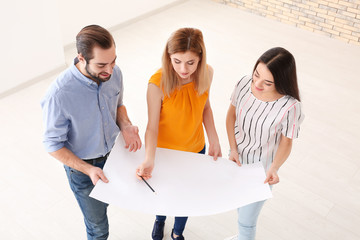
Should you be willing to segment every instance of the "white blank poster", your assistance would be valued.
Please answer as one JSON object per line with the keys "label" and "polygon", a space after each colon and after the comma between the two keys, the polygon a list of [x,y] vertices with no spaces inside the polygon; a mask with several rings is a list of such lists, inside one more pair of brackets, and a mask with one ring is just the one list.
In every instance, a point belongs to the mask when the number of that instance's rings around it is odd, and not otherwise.
{"label": "white blank poster", "polygon": [[89,196],[99,200],[119,207],[151,214],[174,216],[199,216],[215,214],[231,210],[250,203],[267,199],[272,196],[269,185],[263,183],[265,179],[264,169],[261,163],[249,165],[238,166],[233,162],[224,158],[219,158],[215,162],[211,156],[201,154],[158,148],[156,152],[155,165],[151,178],[147,181],[155,191],[156,195],[143,181],[137,179],[135,175],[137,166],[145,159],[145,151],[144,146],[137,152],[129,152],[126,148],[121,133],[117,139],[114,147],[104,167],[104,172],[110,183],[104,183],[100,179]]}

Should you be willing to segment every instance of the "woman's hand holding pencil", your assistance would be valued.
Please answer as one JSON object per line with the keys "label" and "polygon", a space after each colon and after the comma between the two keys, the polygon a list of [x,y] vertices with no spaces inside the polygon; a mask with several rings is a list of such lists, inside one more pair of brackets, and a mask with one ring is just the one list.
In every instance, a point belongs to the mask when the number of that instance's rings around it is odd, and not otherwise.
{"label": "woman's hand holding pencil", "polygon": [[146,180],[147,180],[152,177],[151,173],[152,173],[154,167],[154,163],[153,162],[149,162],[145,161],[136,169],[136,176],[139,180],[143,180],[140,178],[142,177]]}
{"label": "woman's hand holding pencil", "polygon": [[151,178],[151,173],[153,169],[154,165],[153,163],[147,164],[144,161],[136,170],[136,177],[140,180],[141,180],[156,194],[155,190],[150,186],[146,180],[150,178]]}

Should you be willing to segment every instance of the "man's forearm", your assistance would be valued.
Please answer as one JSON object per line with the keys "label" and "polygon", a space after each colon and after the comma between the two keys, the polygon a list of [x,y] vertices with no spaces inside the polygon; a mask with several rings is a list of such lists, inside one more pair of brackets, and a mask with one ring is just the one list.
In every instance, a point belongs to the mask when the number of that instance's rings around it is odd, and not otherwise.
{"label": "man's forearm", "polygon": [[64,164],[79,171],[83,172],[83,173],[88,175],[89,170],[92,166],[81,159],[75,155],[75,154],[65,147],[62,148],[56,151],[48,153],[50,154],[50,155],[58,160]]}
{"label": "man's forearm", "polygon": [[127,111],[125,106],[123,105],[119,107],[118,106],[117,111],[116,122],[120,129],[120,130],[125,128],[127,126],[132,124],[127,114]]}

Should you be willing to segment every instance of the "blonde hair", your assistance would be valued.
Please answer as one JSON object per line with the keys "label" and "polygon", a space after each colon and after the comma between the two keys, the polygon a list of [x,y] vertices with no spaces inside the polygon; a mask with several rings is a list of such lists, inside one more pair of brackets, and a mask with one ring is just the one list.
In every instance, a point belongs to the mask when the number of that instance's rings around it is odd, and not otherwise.
{"label": "blonde hair", "polygon": [[194,81],[195,89],[200,96],[210,88],[211,80],[209,74],[209,69],[207,68],[206,57],[206,51],[203,39],[202,31],[194,28],[181,28],[174,32],[170,37],[167,42],[162,58],[162,70],[161,87],[163,88],[165,95],[169,96],[175,90],[181,87],[181,79],[175,71],[173,67],[171,62],[170,55],[180,52],[190,51],[198,55],[200,59],[197,68],[197,70],[193,73],[194,77]]}

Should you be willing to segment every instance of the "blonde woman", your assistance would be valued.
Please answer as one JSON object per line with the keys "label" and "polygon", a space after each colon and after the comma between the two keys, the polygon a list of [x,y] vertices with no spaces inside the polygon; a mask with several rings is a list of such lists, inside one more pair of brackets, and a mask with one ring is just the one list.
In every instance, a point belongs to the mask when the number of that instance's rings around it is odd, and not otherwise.
{"label": "blonde woman", "polygon": [[[162,59],[162,67],[150,78],[147,93],[148,115],[148,122],[145,137],[145,144],[146,154],[144,162],[137,168],[136,173],[146,179],[150,179],[154,165],[156,147],[172,149],[205,154],[205,139],[203,127],[204,124],[209,142],[209,149],[208,154],[214,157],[215,160],[222,155],[217,133],[215,128],[212,111],[209,99],[209,92],[214,70],[206,63],[206,51],[201,30],[191,28],[181,28],[172,34],[167,42]],[[171,235],[171,239],[184,240],[183,233],[187,219],[187,217],[175,217],[175,220]],[[152,233],[152,239],[157,240],[163,239],[164,226],[166,217],[157,215]]]}

